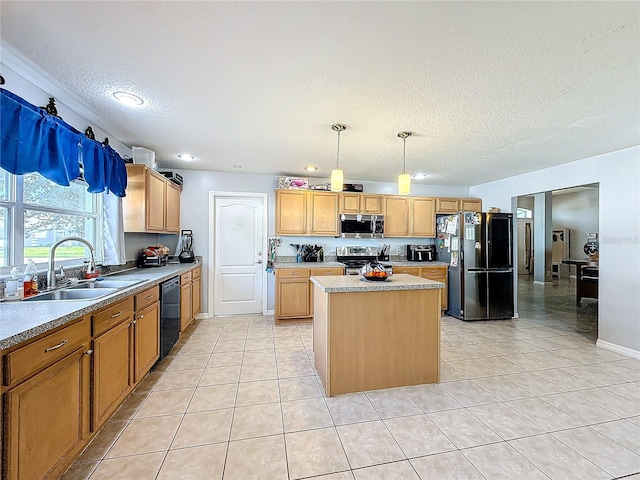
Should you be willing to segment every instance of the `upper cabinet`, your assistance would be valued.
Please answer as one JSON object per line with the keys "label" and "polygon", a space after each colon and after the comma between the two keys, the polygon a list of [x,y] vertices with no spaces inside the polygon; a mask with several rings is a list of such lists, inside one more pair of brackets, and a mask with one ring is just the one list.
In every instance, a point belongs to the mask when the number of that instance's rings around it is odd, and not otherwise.
{"label": "upper cabinet", "polygon": [[352,193],[340,193],[340,213],[355,214],[363,214],[378,215],[383,213],[383,195]]}
{"label": "upper cabinet", "polygon": [[143,165],[127,164],[127,171],[128,185],[126,191],[126,195],[123,199],[124,227],[124,232],[174,233],[178,233],[180,226],[180,196],[181,188],[168,180],[163,176]]}
{"label": "upper cabinet", "polygon": [[435,199],[428,197],[384,196],[385,210],[385,226],[384,233],[385,237],[435,237]]}
{"label": "upper cabinet", "polygon": [[338,193],[295,190],[276,190],[276,210],[275,214],[276,222],[276,235],[294,235],[338,236],[338,211],[339,197]]}
{"label": "upper cabinet", "polygon": [[384,224],[384,235],[388,237],[400,237],[409,235],[409,217],[410,197],[402,196],[384,196],[384,209],[385,213]]}
{"label": "upper cabinet", "polygon": [[452,214],[461,211],[465,211],[478,212],[482,211],[482,200],[474,198],[436,198],[436,214]]}
{"label": "upper cabinet", "polygon": [[436,237],[436,228],[435,207],[436,199],[434,198],[422,197],[411,197],[410,213],[411,217],[410,226],[410,236],[423,237]]}

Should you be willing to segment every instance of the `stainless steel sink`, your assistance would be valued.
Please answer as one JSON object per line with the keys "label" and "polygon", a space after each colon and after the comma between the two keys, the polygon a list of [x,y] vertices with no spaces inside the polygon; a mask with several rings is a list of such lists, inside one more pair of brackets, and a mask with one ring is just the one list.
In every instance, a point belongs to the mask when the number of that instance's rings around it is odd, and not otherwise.
{"label": "stainless steel sink", "polygon": [[49,292],[25,299],[24,301],[45,301],[68,300],[85,300],[94,299],[108,295],[117,292],[117,288],[82,289],[81,289],[62,289]]}
{"label": "stainless steel sink", "polygon": [[137,284],[142,282],[142,280],[106,280],[102,280],[82,283],[76,286],[70,287],[69,288],[74,290],[85,289],[120,289],[129,287]]}

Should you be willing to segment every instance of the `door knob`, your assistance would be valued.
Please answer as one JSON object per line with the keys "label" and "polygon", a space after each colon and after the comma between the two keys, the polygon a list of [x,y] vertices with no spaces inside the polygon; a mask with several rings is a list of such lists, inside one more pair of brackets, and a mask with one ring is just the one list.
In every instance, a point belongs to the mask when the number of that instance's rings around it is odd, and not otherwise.
{"label": "door knob", "polygon": [[258,264],[262,264],[263,263],[261,259],[257,261]]}

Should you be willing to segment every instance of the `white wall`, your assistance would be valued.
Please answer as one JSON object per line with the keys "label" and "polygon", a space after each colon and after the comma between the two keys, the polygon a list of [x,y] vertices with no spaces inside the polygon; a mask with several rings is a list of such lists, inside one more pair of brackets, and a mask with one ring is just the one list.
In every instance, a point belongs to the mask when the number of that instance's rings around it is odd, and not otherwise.
{"label": "white wall", "polygon": [[570,258],[578,259],[586,257],[583,248],[587,240],[587,234],[591,232],[599,233],[599,219],[598,215],[599,201],[599,188],[590,188],[590,189],[563,194],[557,194],[553,196],[552,213],[552,218],[553,228],[564,228],[569,229],[570,233],[569,244],[570,242]]}
{"label": "white wall", "polygon": [[517,196],[599,182],[599,239],[600,243],[599,324],[599,341],[635,351],[631,353],[640,355],[640,269],[640,145],[629,148],[534,172],[471,187],[470,196],[483,198],[483,205],[499,206],[504,211],[512,211],[512,198]]}
{"label": "white wall", "polygon": [[[184,187],[181,197],[181,229],[192,229],[194,234],[194,254],[203,256],[203,292],[202,301],[203,309],[207,308],[209,297],[214,290],[208,284],[208,271],[211,267],[213,261],[209,256],[209,226],[210,220],[208,205],[209,191],[267,193],[268,235],[275,236],[275,197],[274,193],[277,183],[277,177],[270,175],[257,175],[188,170],[178,170],[184,179]],[[295,254],[289,243],[314,243],[326,246],[328,252],[335,252],[335,245],[369,245],[374,244],[380,246],[386,242],[404,246],[408,243],[424,243],[418,239],[412,240],[405,239],[355,240],[336,239],[332,237],[281,237],[283,242],[278,252],[278,256],[291,256]],[[468,186],[447,187],[413,185],[411,195],[468,197]],[[397,192],[395,183],[371,182],[359,182],[347,179],[347,183],[363,183],[364,192],[393,194]],[[267,275],[267,309],[274,310],[274,275]],[[325,179],[313,179],[312,183],[324,183]]]}

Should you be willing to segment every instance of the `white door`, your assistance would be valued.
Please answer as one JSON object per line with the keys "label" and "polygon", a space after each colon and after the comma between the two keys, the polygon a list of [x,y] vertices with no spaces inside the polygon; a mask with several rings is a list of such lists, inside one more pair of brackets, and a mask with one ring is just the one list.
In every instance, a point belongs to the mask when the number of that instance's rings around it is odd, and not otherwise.
{"label": "white door", "polygon": [[265,266],[264,262],[263,213],[264,203],[261,197],[216,197],[214,213],[215,218],[214,235],[214,315],[251,314],[262,314],[263,273]]}

